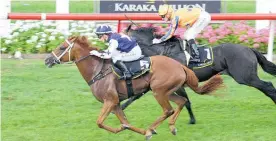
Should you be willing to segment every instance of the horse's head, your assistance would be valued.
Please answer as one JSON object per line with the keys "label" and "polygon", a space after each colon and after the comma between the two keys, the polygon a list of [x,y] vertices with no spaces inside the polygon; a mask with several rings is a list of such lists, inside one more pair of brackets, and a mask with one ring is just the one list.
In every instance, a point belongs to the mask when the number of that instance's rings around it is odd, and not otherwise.
{"label": "horse's head", "polygon": [[129,36],[133,37],[137,40],[138,44],[141,43],[147,45],[151,45],[152,43],[153,38],[154,40],[154,36],[155,28],[153,27],[140,27],[136,29],[131,29],[131,25],[129,25],[129,26],[126,31],[126,32]]}
{"label": "horse's head", "polygon": [[[50,68],[56,64],[59,64],[64,62],[75,61],[77,57],[80,57],[80,53],[84,53],[86,54],[84,55],[89,55],[89,46],[90,46],[87,37],[83,36],[81,36],[75,37],[75,36],[67,39],[62,43],[55,49],[52,52],[52,53],[47,56],[45,60],[45,65]],[[85,54],[81,54],[83,55]],[[85,51],[86,50],[88,51]]]}

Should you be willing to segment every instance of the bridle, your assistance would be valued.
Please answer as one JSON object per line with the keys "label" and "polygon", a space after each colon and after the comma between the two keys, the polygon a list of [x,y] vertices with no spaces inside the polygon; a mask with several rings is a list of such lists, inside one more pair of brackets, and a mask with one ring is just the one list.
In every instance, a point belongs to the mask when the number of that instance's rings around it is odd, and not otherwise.
{"label": "bridle", "polygon": [[[56,63],[60,64],[61,62],[60,58],[61,59],[67,52],[69,56],[69,62],[71,59],[71,51],[74,46],[74,42],[76,39],[75,37],[74,39],[70,41],[72,42],[71,44],[69,40],[65,39],[67,40],[65,40],[68,45],[68,46],[60,55],[56,55],[53,50],[52,53],[52,54],[55,58],[55,63]],[[102,71],[102,70],[104,66],[104,59],[101,59],[103,60],[99,63],[101,64],[100,70],[94,77],[93,75],[92,81],[91,79],[88,83],[89,86],[93,84],[97,81],[103,78],[107,75],[111,73],[113,71],[106,72],[109,70],[111,70],[111,67],[108,67],[106,70]],[[92,55],[89,54],[89,55],[81,57],[80,59],[76,61],[71,61],[77,63],[87,58]],[[62,48],[66,48],[63,46],[59,47]]]}
{"label": "bridle", "polygon": [[[74,46],[74,41],[78,38],[74,38],[71,42],[73,43],[70,43],[70,41],[66,39],[65,41],[68,45],[68,47],[66,47],[66,49],[62,52],[59,56],[54,53],[54,51],[51,52],[52,54],[55,58],[55,62],[59,64],[61,63],[61,60],[60,60],[67,52],[69,57],[69,62],[71,59],[71,50]],[[77,63],[85,59],[91,55],[86,55],[88,56],[81,57],[80,59],[76,61],[71,61]],[[61,48],[65,48],[64,46],[61,46]]]}
{"label": "bridle", "polygon": [[[53,56],[54,56],[56,60],[55,61],[60,64],[61,63],[60,59],[68,52],[69,56],[69,60],[71,60],[71,50],[74,46],[74,42],[76,39],[75,37],[72,41],[73,43],[69,43],[71,42],[66,39],[65,41],[68,45],[68,46],[59,56],[54,53],[56,52],[53,51],[51,52]],[[66,48],[63,46],[61,47],[59,48]]]}

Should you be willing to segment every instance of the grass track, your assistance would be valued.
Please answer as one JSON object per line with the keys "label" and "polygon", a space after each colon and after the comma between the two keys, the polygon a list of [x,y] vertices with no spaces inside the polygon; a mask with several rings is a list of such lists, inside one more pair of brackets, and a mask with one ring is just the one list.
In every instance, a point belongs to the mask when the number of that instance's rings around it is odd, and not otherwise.
{"label": "grass track", "polygon": [[[63,65],[55,67],[51,69],[46,69],[43,60],[5,60],[1,59],[1,65],[2,87],[1,91],[2,95],[1,99],[2,105],[2,141],[69,141],[123,141],[127,140],[136,141],[144,140],[144,137],[135,133],[128,131],[124,131],[116,135],[108,132],[97,127],[96,122],[102,104],[97,101],[92,95],[87,85],[79,73],[75,65]],[[216,94],[221,96],[200,96],[188,90],[194,112],[198,121],[196,125],[188,125],[188,116],[185,108],[182,112],[176,124],[178,131],[178,136],[173,136],[169,131],[167,119],[157,130],[159,135],[153,136],[152,141],[176,141],[180,140],[199,141],[246,141],[254,141],[258,140],[269,141],[274,141],[276,133],[276,107],[271,100],[256,89],[236,84],[228,75],[223,77],[228,88],[218,91]],[[128,108],[125,112],[132,125],[143,128],[148,127],[157,117],[161,115],[161,109],[150,92]],[[114,115],[110,115],[105,123],[114,127],[119,127],[119,122]],[[265,80],[270,81],[276,86],[276,78],[260,71],[260,77]]]}
{"label": "grass track", "polygon": [[[55,5],[56,5],[55,1],[37,1],[33,0],[35,1],[12,1],[11,6],[11,11],[14,12],[33,13],[55,13],[56,9]],[[93,1],[79,1],[81,2],[75,1],[70,1],[70,5],[69,10],[71,13],[92,13],[93,11]]]}

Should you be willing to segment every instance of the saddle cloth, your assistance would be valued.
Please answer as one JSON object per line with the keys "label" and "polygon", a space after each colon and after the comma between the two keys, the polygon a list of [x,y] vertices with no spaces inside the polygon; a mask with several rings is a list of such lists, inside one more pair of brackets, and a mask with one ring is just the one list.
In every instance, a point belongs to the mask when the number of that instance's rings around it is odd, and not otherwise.
{"label": "saddle cloth", "polygon": [[203,68],[209,66],[213,64],[214,57],[213,56],[213,51],[211,47],[201,46],[203,47],[198,47],[199,51],[200,57],[201,62],[194,62],[190,61],[188,67],[192,69],[196,69]]}
{"label": "saddle cloth", "polygon": [[[151,60],[150,57],[143,57],[139,59],[134,61],[128,62],[124,62],[128,69],[132,75],[132,79],[135,79],[141,76],[149,71],[150,71],[151,64]],[[123,72],[119,69],[113,64],[112,67],[112,72],[120,78],[123,76]]]}

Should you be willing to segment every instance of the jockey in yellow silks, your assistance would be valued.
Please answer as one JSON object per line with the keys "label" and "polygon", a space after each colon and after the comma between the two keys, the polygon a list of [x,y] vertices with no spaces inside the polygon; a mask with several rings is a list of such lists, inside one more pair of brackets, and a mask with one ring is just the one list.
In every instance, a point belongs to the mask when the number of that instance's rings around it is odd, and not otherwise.
{"label": "jockey in yellow silks", "polygon": [[194,58],[192,59],[199,60],[199,53],[196,42],[195,41],[195,37],[210,23],[211,19],[211,18],[210,14],[206,12],[203,8],[198,5],[188,5],[176,11],[175,12],[171,5],[163,4],[165,5],[160,5],[159,10],[159,16],[161,16],[164,21],[171,21],[170,28],[168,31],[162,38],[158,39],[153,39],[153,44],[156,44],[167,40],[171,38],[175,32],[178,27],[187,28],[186,32],[184,34],[184,39],[188,41],[188,45],[192,47],[193,51]]}

